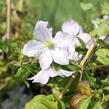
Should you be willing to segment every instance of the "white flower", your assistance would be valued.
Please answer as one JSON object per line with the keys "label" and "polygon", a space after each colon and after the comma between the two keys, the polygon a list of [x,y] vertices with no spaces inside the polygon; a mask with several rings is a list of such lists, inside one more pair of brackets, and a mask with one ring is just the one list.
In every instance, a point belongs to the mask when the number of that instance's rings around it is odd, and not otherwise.
{"label": "white flower", "polygon": [[93,41],[89,35],[89,34],[83,32],[82,28],[78,23],[71,19],[67,20],[62,26],[62,32],[68,34],[72,35],[72,44],[69,45],[69,51],[68,49],[69,53],[69,59],[78,60],[82,57],[82,55],[78,55],[78,54],[75,50],[75,46],[79,46],[80,44],[79,40],[77,38],[78,36],[81,40],[82,38],[82,41],[86,44],[86,48],[89,48],[90,46],[93,42]]}
{"label": "white flower", "polygon": [[61,32],[56,33],[55,37],[52,36],[52,29],[47,28],[48,22],[40,21],[39,20],[36,24],[35,29],[33,34],[37,40],[31,40],[26,44],[25,45],[23,49],[23,54],[29,56],[34,56],[38,58],[39,60],[40,65],[42,69],[46,69],[50,66],[53,61],[57,63],[62,65],[66,65],[69,64],[69,60],[68,55],[69,57],[67,50],[67,44],[70,44],[70,38],[66,37],[66,38],[62,36],[66,35]]}
{"label": "white flower", "polygon": [[33,83],[39,83],[46,84],[48,81],[50,77],[57,77],[55,76],[67,77],[73,75],[71,74],[75,72],[68,71],[61,69],[57,71],[52,67],[50,67],[44,70],[40,70],[42,71],[38,72],[38,74],[37,74],[31,78],[29,78],[29,80],[33,80]]}

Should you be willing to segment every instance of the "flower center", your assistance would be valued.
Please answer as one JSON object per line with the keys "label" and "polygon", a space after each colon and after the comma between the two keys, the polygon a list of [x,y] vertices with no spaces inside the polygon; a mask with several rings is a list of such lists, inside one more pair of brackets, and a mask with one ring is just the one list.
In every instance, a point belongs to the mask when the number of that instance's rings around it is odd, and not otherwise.
{"label": "flower center", "polygon": [[50,41],[46,41],[45,44],[46,47],[51,48],[52,48],[54,44]]}

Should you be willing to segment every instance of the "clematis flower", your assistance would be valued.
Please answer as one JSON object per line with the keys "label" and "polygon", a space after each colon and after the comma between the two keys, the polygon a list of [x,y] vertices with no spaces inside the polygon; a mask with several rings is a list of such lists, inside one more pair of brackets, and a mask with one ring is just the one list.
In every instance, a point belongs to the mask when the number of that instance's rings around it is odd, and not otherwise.
{"label": "clematis flower", "polygon": [[71,19],[67,20],[62,26],[62,31],[63,33],[72,35],[72,44],[69,45],[69,50],[68,48],[69,55],[69,59],[78,60],[83,56],[81,55],[79,55],[75,50],[75,46],[79,46],[80,44],[79,40],[76,38],[78,37],[83,40],[83,41],[86,45],[86,48],[89,48],[90,46],[93,42],[93,41],[89,35],[90,34],[84,33],[82,28],[78,23]]}
{"label": "clematis flower", "polygon": [[[105,15],[105,17],[104,15],[102,19],[98,19],[98,18],[95,20],[90,21],[92,22],[93,25],[94,23],[94,28],[97,29],[98,27],[98,22],[103,22],[106,18],[109,22],[109,16]],[[105,44],[109,45],[109,35],[105,35],[107,36],[101,36],[100,39],[102,39],[105,43]]]}
{"label": "clematis flower", "polygon": [[44,70],[42,70],[36,74],[36,75],[31,78],[28,79],[33,81],[33,83],[39,83],[46,84],[48,81],[50,77],[54,77],[59,76],[64,77],[68,77],[72,75],[72,73],[73,73],[75,72],[68,71],[61,69],[57,71],[52,67],[50,67]]}
{"label": "clematis flower", "polygon": [[[40,65],[42,69],[46,69],[50,66],[53,61],[57,63],[62,65],[66,65],[69,64],[69,58],[68,58],[69,56],[67,50],[67,46],[65,45],[70,44],[71,39],[67,37],[65,38],[66,37],[62,37],[66,35],[61,32],[57,32],[55,36],[53,37],[52,33],[52,29],[51,28],[47,28],[48,22],[40,21],[39,20],[36,24],[35,29],[33,34],[36,39],[37,40],[31,40],[26,44],[24,46],[23,50],[23,54],[27,56],[33,56],[38,58],[39,60]],[[68,35],[67,33],[66,36]]]}

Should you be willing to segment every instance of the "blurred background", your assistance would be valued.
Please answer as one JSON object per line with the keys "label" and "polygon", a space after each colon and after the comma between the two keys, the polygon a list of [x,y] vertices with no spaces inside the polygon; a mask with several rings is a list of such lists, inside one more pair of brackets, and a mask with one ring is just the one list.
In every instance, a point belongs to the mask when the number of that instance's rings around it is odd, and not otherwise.
{"label": "blurred background", "polygon": [[[22,61],[28,61],[31,63],[31,67],[26,64],[25,67],[30,67],[30,69],[34,74],[35,72],[40,70],[39,66],[37,64],[37,59],[35,62],[35,59],[31,58],[23,57],[21,51],[22,48],[25,43],[29,40],[33,38],[33,32],[35,25],[35,23],[39,20],[49,21],[48,22],[50,27],[53,27],[53,31],[54,33],[61,30],[61,25],[67,20],[72,18],[73,19],[83,26],[85,32],[90,32],[93,28],[91,21],[98,18],[102,18],[105,15],[109,15],[109,1],[107,0],[0,0],[0,109],[22,109],[25,103],[29,100],[35,95],[42,93],[47,94],[48,89],[50,91],[48,86],[38,84],[34,85],[30,82],[30,83],[25,79],[31,75],[23,66],[21,70]],[[24,72],[23,75],[19,73]],[[15,77],[20,77],[20,79],[19,79]]]}

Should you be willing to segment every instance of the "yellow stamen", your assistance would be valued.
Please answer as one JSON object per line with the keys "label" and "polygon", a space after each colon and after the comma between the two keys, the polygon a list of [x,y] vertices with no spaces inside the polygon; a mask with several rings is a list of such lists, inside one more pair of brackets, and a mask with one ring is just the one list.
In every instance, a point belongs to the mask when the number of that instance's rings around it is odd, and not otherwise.
{"label": "yellow stamen", "polygon": [[52,48],[54,44],[50,41],[46,41],[45,44],[46,47],[51,48]]}

